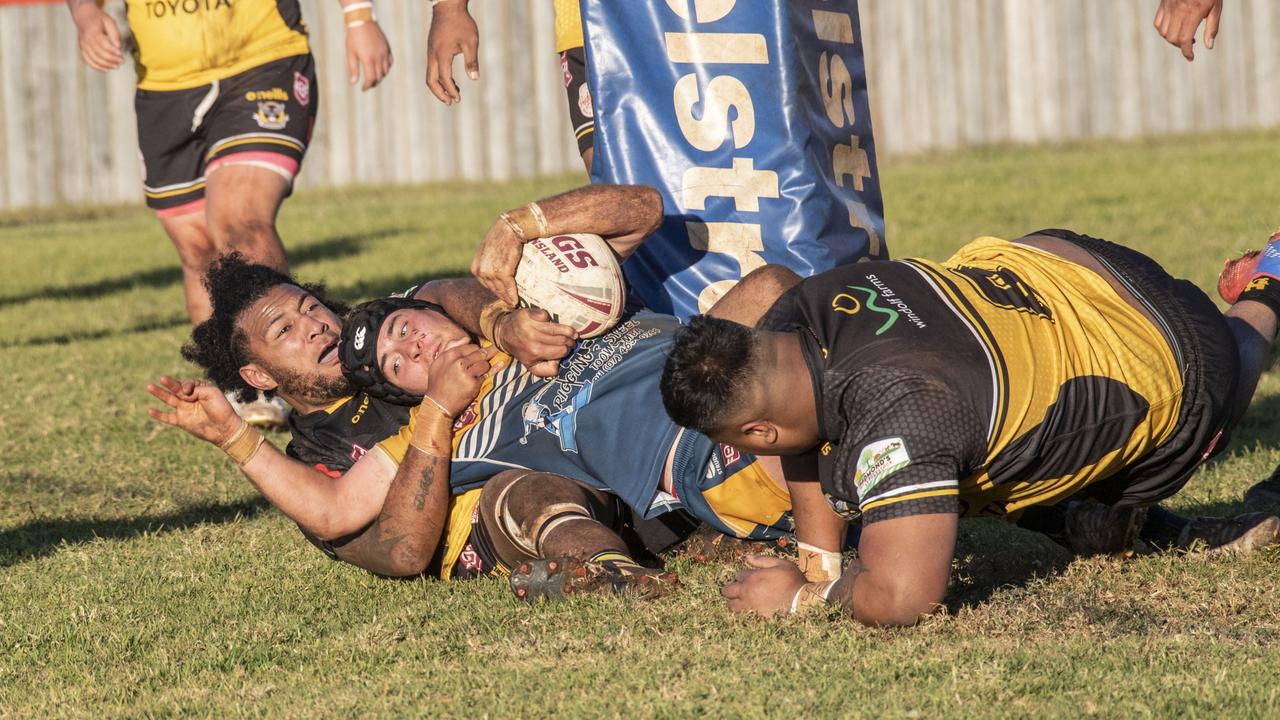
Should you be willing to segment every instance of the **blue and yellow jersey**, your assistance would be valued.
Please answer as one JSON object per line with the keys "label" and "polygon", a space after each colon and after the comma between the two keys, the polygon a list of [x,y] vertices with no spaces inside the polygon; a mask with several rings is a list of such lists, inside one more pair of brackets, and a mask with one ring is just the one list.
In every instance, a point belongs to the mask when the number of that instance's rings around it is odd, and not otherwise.
{"label": "blue and yellow jersey", "polygon": [[[743,536],[770,536],[789,529],[789,499],[760,468],[753,457],[722,447],[700,434],[682,431],[666,416],[658,385],[678,319],[642,310],[624,318],[616,327],[599,338],[583,341],[561,364],[555,378],[539,379],[506,355],[497,355],[474,403],[456,422],[451,480],[455,493],[478,487],[495,474],[513,468],[556,473],[615,494],[640,515],[647,517],[681,506],[722,530]],[[413,420],[396,434],[377,445],[397,462],[405,456],[413,430]],[[666,458],[675,446],[673,473],[679,497],[661,498],[659,485]]]}
{"label": "blue and yellow jersey", "polygon": [[817,397],[822,436],[829,441],[822,449],[823,486],[834,506],[847,515],[861,514],[865,522],[927,512],[958,512],[968,515],[1004,515],[1034,504],[1050,504],[1115,473],[1148,454],[1173,434],[1181,409],[1183,386],[1179,359],[1164,332],[1120,297],[1104,278],[1089,269],[1041,250],[986,236],[967,245],[943,263],[915,260],[869,262],[835,269],[802,282],[771,315],[770,329],[799,329]]}
{"label": "blue and yellow jersey", "polygon": [[152,91],[165,91],[187,89],[209,84],[275,60],[309,53],[309,46],[298,0],[126,0],[127,19],[136,42],[135,55],[139,88]]}

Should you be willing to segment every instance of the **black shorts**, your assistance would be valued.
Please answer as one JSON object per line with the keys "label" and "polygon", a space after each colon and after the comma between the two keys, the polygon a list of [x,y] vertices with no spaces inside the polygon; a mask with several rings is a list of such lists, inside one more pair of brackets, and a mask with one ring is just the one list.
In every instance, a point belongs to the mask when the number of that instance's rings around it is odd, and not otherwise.
{"label": "black shorts", "polygon": [[298,172],[311,136],[318,105],[318,88],[311,54],[275,60],[206,86],[176,91],[136,91],[135,101],[146,204],[164,217],[199,210],[203,201],[207,175],[220,165],[230,163],[251,164],[277,173],[291,182]]}
{"label": "black shorts", "polygon": [[1156,317],[1170,343],[1183,377],[1184,387],[1181,410],[1173,433],[1166,442],[1118,473],[1087,487],[1084,493],[1104,503],[1114,505],[1151,505],[1172,495],[1183,487],[1196,468],[1225,447],[1232,429],[1229,424],[1238,374],[1239,359],[1235,340],[1221,312],[1206,294],[1189,281],[1173,278],[1151,258],[1124,246],[1062,230],[1042,230],[1032,235],[1046,235],[1066,240],[1084,249],[1102,263]]}
{"label": "black shorts", "polygon": [[560,54],[561,66],[563,73],[571,122],[580,154],[584,154],[593,147],[594,135],[594,113],[586,67],[585,51],[583,47],[569,48]]}
{"label": "black shorts", "polygon": [[[451,580],[467,580],[490,576],[508,576],[511,569],[500,557],[489,535],[489,531],[477,507],[472,514],[471,531],[461,552],[452,569]],[[442,550],[445,543],[441,543]]]}

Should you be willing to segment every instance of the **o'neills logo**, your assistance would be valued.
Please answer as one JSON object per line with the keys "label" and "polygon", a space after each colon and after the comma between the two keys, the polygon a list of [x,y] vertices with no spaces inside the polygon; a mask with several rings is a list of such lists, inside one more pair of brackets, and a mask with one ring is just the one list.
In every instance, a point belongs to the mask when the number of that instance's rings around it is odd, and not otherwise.
{"label": "o'neills logo", "polygon": [[357,329],[353,341],[353,346],[356,351],[360,351],[363,349],[367,331],[367,327],[362,326]]}

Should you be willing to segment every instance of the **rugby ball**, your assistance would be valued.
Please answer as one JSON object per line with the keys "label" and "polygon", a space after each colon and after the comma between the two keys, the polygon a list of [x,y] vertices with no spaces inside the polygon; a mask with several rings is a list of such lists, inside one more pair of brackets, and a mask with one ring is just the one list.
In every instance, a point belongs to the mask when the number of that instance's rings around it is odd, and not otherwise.
{"label": "rugby ball", "polygon": [[599,235],[576,233],[535,239],[525,243],[515,277],[521,305],[540,308],[548,312],[554,321],[570,326],[578,332],[580,339],[599,336],[614,326],[622,314],[625,302],[625,287],[622,270],[611,248]]}

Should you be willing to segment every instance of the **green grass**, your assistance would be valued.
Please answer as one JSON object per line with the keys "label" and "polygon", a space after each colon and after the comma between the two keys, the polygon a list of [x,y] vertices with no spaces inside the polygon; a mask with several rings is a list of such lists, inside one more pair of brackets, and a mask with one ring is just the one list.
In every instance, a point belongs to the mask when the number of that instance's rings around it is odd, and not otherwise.
{"label": "green grass", "polygon": [[[587,598],[551,608],[518,606],[498,580],[458,584],[384,581],[322,557],[211,448],[148,421],[145,383],[161,373],[190,374],[176,352],[186,331],[174,254],[154,219],[140,207],[28,213],[0,218],[0,566],[0,716],[261,716],[676,717],[1265,716],[1280,712],[1280,551],[1232,560],[1177,556],[1075,561],[1040,537],[986,521],[964,525],[950,613],[909,630],[879,631],[813,617],[769,624],[729,616],[716,594],[732,567],[677,565],[686,588],[655,604]],[[1129,144],[1095,143],[1048,149],[1005,149],[885,162],[883,179],[893,254],[943,258],[970,237],[1062,226],[1136,246],[1208,289],[1224,257],[1259,243],[1280,219],[1280,132]],[[566,178],[504,185],[364,189],[302,194],[285,204],[280,226],[303,279],[326,279],[342,298],[359,299],[465,269],[473,245],[498,211],[573,184]],[[1280,377],[1268,373],[1231,451],[1200,473],[1171,505],[1186,512],[1232,512],[1245,488],[1280,462]]]}

